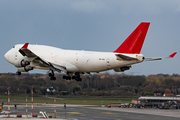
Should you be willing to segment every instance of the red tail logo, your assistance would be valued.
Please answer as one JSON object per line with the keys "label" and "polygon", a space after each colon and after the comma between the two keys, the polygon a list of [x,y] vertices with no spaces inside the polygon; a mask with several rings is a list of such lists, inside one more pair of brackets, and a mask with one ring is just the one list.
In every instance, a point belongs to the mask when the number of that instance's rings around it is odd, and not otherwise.
{"label": "red tail logo", "polygon": [[129,36],[119,47],[118,49],[113,52],[119,53],[123,53],[136,54],[140,54],[141,50],[142,47],[147,33],[150,23],[148,22],[141,22],[139,25]]}

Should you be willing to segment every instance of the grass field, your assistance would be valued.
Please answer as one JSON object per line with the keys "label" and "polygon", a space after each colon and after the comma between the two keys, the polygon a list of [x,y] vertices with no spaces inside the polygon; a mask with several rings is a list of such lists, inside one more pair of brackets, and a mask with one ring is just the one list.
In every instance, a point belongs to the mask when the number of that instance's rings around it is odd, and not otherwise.
{"label": "grass field", "polygon": [[[90,105],[104,105],[106,106],[112,103],[130,103],[133,98],[98,98],[82,97],[84,98],[80,97],[82,98],[56,98],[56,103],[59,104],[64,104],[64,103],[69,104],[73,104]],[[44,103],[53,104],[54,102],[54,98],[48,97],[34,97],[33,102],[36,103]],[[11,96],[10,98],[11,104],[18,103],[25,103],[26,101],[26,97],[19,97]],[[5,103],[6,105],[7,103],[7,98],[8,100],[7,96],[0,96],[0,101],[4,101]],[[31,97],[28,97],[28,103],[31,103]]]}

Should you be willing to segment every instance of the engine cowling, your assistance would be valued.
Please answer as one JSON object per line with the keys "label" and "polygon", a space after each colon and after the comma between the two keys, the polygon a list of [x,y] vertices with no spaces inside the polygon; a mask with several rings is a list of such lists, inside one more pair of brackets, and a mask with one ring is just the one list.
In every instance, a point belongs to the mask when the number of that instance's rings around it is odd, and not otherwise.
{"label": "engine cowling", "polygon": [[29,66],[21,67],[23,68],[18,68],[18,72],[27,72],[34,69],[33,67],[28,65]]}
{"label": "engine cowling", "polygon": [[124,66],[126,67],[115,68],[114,71],[117,72],[123,72],[130,69],[132,67],[130,66]]}
{"label": "engine cowling", "polygon": [[25,61],[24,59],[19,59],[14,61],[14,66],[19,67],[24,67],[31,64],[30,63],[29,61]]}

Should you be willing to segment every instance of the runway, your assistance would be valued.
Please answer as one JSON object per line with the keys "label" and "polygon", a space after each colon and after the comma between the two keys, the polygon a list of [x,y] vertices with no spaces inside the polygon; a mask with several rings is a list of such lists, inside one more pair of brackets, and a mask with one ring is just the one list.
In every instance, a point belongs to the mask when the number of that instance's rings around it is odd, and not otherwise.
{"label": "runway", "polygon": [[[65,110],[63,104],[58,104],[56,107],[57,114],[56,115],[56,119],[64,119],[64,117],[67,117],[68,120],[145,120],[143,119],[150,120],[157,120],[161,119],[166,120],[179,120],[180,116],[179,114],[180,110],[172,110],[152,109],[144,109],[124,108],[117,108],[95,107],[89,106],[91,107],[80,105],[67,105]],[[33,113],[34,114],[38,114],[36,115],[41,116],[43,115],[38,112],[40,111],[46,111],[46,113],[54,117],[54,106],[51,104],[42,104],[42,106],[34,106]],[[25,105],[18,105],[16,110],[12,105],[11,108],[11,116],[19,114],[24,115],[26,114],[25,107],[26,109]],[[31,115],[31,106],[28,106],[28,114]],[[4,106],[4,110],[7,110],[7,106]],[[6,119],[9,120],[9,119],[10,118]],[[18,118],[21,119],[23,118]]]}

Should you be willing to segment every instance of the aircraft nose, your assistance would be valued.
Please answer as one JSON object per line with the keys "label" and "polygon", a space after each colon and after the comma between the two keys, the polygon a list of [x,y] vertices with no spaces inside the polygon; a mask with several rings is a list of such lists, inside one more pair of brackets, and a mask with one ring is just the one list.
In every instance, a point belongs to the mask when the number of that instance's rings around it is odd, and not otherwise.
{"label": "aircraft nose", "polygon": [[10,58],[11,54],[10,56],[10,51],[9,51],[5,53],[4,57],[7,61],[11,63]]}
{"label": "aircraft nose", "polygon": [[9,60],[10,54],[9,56],[8,52],[6,52],[4,56],[4,57],[8,62]]}

